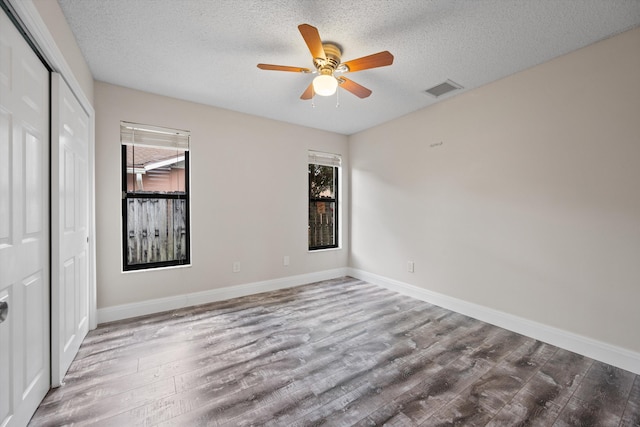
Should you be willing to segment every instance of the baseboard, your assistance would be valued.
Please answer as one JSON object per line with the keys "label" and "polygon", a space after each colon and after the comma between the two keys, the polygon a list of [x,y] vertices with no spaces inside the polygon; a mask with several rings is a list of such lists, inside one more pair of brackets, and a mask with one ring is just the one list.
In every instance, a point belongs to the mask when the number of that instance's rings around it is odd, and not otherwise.
{"label": "baseboard", "polygon": [[620,368],[640,375],[640,354],[635,352],[587,337],[556,328],[503,312],[431,291],[409,284],[353,268],[348,268],[348,275],[355,278],[380,286],[465,315],[503,328],[556,346]]}
{"label": "baseboard", "polygon": [[221,288],[195,293],[187,294],[104,308],[97,310],[98,323],[103,323],[171,310],[196,305],[297,286],[348,275],[465,315],[600,361],[640,375],[640,354],[633,351],[503,312],[425,289],[389,278],[353,268],[335,269]]}
{"label": "baseboard", "polygon": [[114,321],[171,310],[249,295],[297,286],[324,280],[347,276],[347,268],[328,270],[287,277],[220,288],[194,293],[186,294],[103,308],[97,310],[98,323],[102,323]]}

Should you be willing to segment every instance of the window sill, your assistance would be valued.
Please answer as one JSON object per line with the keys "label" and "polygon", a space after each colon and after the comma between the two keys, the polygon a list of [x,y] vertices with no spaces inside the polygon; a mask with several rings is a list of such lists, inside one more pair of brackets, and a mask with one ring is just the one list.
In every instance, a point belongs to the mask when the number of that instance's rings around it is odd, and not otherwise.
{"label": "window sill", "polygon": [[308,253],[315,253],[322,252],[335,251],[342,250],[342,247],[336,247],[334,248],[330,248],[316,249],[312,250],[308,249]]}
{"label": "window sill", "polygon": [[137,273],[146,272],[163,271],[167,270],[187,268],[191,268],[192,264],[183,264],[181,265],[168,266],[160,267],[146,268],[142,269],[126,270],[121,270],[122,274]]}

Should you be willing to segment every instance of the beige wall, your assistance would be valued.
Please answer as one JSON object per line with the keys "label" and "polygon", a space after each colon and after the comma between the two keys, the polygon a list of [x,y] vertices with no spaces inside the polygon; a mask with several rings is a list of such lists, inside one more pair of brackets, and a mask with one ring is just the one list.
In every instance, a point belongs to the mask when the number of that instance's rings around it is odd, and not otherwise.
{"label": "beige wall", "polygon": [[[640,29],[636,29],[364,132],[350,137],[351,184],[351,265],[350,266],[639,352],[640,298]],[[415,273],[407,273],[406,261],[415,261]]]}
{"label": "beige wall", "polygon": [[62,53],[84,93],[90,102],[93,103],[93,77],[89,68],[78,46],[75,38],[63,14],[57,1],[53,0],[32,0],[39,14],[55,40],[58,47]]}
{"label": "beige wall", "polygon": [[[96,82],[94,90],[92,76],[55,0],[33,0],[89,100],[96,106],[97,241],[98,307],[104,307],[335,268],[350,266],[640,352],[636,325],[640,324],[640,192],[640,28],[348,138]],[[192,187],[193,267],[150,272],[121,273],[120,231],[120,151],[118,131],[120,119],[193,131]],[[351,173],[345,173],[345,190],[351,190],[351,234],[345,219],[343,250],[309,254],[306,249],[306,150],[310,148],[350,155]],[[242,262],[242,272],[231,273],[233,260]],[[405,271],[408,260],[415,261],[415,274]],[[282,255],[291,256],[291,266],[282,266]],[[343,218],[350,212],[343,206]]]}
{"label": "beige wall", "polygon": [[[96,137],[97,284],[99,308],[172,296],[338,268],[347,267],[348,243],[344,238],[343,249],[312,253],[307,252],[307,150],[311,149],[341,154],[348,165],[347,137],[133,90],[100,82],[95,83]],[[140,272],[121,273],[121,231],[120,120],[191,130],[191,181],[192,267]],[[344,198],[348,201],[348,173],[344,173]],[[241,261],[241,273],[232,273],[233,261]],[[284,255],[290,256],[290,266],[283,266]],[[349,218],[344,205],[343,218]],[[342,224],[348,234],[346,219]]]}

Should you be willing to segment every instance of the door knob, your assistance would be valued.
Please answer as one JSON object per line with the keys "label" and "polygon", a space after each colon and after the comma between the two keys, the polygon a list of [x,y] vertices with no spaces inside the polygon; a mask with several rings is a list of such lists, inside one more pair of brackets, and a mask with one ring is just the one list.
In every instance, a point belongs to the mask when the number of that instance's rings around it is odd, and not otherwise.
{"label": "door knob", "polygon": [[8,315],[9,307],[7,302],[5,301],[1,301],[0,304],[0,323],[4,322],[6,319]]}

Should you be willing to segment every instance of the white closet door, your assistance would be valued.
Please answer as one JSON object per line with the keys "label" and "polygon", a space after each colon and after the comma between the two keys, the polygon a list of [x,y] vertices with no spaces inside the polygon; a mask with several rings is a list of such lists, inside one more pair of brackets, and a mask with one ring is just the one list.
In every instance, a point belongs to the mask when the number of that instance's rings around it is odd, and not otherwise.
{"label": "white closet door", "polygon": [[89,175],[88,152],[90,135],[89,117],[60,75],[55,73],[52,76],[52,190],[52,240],[55,245],[52,255],[52,383],[54,387],[61,385],[65,375],[89,329],[89,257],[88,253],[89,221]]}
{"label": "white closet door", "polygon": [[0,426],[25,426],[50,387],[49,261],[49,73],[19,33],[4,11],[0,11],[0,306],[0,372]]}

